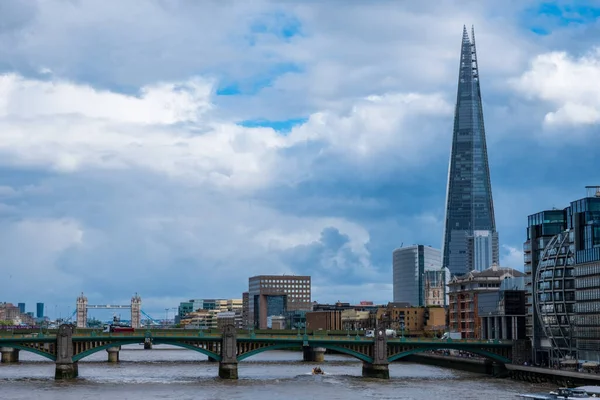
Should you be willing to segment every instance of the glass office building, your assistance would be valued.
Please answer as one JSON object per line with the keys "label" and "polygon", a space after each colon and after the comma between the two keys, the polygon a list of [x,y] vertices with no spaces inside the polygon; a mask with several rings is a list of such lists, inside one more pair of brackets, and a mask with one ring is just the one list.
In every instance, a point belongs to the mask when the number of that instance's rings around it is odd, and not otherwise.
{"label": "glass office building", "polygon": [[412,306],[426,306],[426,287],[431,286],[440,286],[444,292],[438,294],[442,300],[445,299],[446,278],[441,266],[441,254],[440,250],[428,246],[420,245],[415,245],[404,247],[394,250],[393,255],[393,301],[397,303],[401,302],[408,303]]}
{"label": "glass office building", "polygon": [[532,341],[532,355],[534,363],[555,365],[569,358],[600,362],[600,263],[600,187],[590,185],[587,197],[571,202],[569,207],[562,210],[550,210],[530,215],[528,219],[527,240],[524,245],[524,255],[526,279],[527,335]]}
{"label": "glass office building", "polygon": [[600,362],[600,186],[588,186],[588,197],[572,202],[567,211],[569,226],[573,233],[575,244],[575,272],[576,302],[575,306],[576,320],[576,336],[578,356],[580,360]]}
{"label": "glass office building", "polygon": [[[486,142],[474,32],[471,39],[464,27],[462,42],[457,97],[454,120],[454,125],[448,179],[443,249],[443,266],[449,268],[451,275],[461,275],[473,270],[483,270],[494,264],[499,264],[498,237],[496,229]],[[478,260],[485,260],[484,265],[478,266]],[[479,253],[489,251],[489,255]]]}

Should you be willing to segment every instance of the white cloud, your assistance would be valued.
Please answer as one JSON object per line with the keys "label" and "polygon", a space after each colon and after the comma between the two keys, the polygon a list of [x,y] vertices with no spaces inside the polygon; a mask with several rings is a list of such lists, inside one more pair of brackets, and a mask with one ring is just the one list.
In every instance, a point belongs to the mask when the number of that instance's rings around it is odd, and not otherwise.
{"label": "white cloud", "polygon": [[[98,91],[88,86],[59,81],[49,82],[26,79],[12,74],[0,76],[0,152],[5,156],[1,163],[7,165],[47,167],[63,172],[72,172],[88,168],[117,169],[140,168],[195,183],[207,183],[214,186],[247,189],[261,187],[276,179],[292,182],[296,176],[302,176],[306,171],[299,170],[293,158],[281,156],[279,150],[298,146],[301,150],[307,141],[323,142],[323,149],[345,156],[349,162],[355,163],[389,154],[395,163],[420,164],[435,156],[432,150],[442,132],[424,123],[417,126],[414,118],[447,116],[452,109],[440,94],[393,94],[357,100],[350,110],[327,110],[311,115],[307,123],[294,129],[288,136],[282,136],[270,128],[247,128],[218,119],[206,112],[210,109],[210,85],[199,79],[176,83],[164,83],[143,88],[141,98],[107,91]],[[175,122],[188,122],[187,126],[177,126]]]}
{"label": "white cloud", "polygon": [[548,126],[577,125],[586,125],[595,124],[600,121],[600,49],[595,49],[587,54],[580,57],[574,57],[564,52],[552,52],[539,55],[534,58],[528,70],[519,77],[510,81],[513,88],[529,98],[543,100],[553,107],[553,111],[546,112],[544,123]]}
{"label": "white cloud", "polygon": [[512,268],[523,271],[524,261],[524,256],[522,248],[515,247],[508,245],[502,245],[501,247],[500,266]]}
{"label": "white cloud", "polygon": [[400,159],[404,162],[411,163],[417,162],[425,156],[424,150],[430,148],[441,138],[447,135],[439,130],[428,130],[431,126],[425,123],[418,127],[414,120],[450,116],[453,107],[439,94],[426,95],[414,93],[404,94],[373,95],[355,102],[349,110],[329,111],[312,114],[307,123],[292,130],[291,138],[297,142],[309,139],[318,140],[326,140],[332,147],[334,151],[354,160],[370,159],[393,152],[396,160]]}
{"label": "white cloud", "polygon": [[10,117],[28,119],[47,116],[68,115],[72,114],[89,118],[109,120],[113,122],[147,124],[171,124],[179,122],[197,121],[199,116],[211,108],[209,100],[212,89],[212,83],[197,78],[182,82],[154,84],[141,88],[139,97],[124,95],[95,89],[89,86],[62,81],[41,81],[25,79],[15,74],[0,75],[0,118]]}

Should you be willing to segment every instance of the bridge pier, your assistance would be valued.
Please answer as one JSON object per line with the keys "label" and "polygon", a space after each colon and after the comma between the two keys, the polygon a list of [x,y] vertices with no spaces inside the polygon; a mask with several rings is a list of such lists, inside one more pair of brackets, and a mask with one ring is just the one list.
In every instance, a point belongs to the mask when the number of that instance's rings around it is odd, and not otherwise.
{"label": "bridge pier", "polygon": [[223,379],[238,379],[237,343],[236,334],[236,327],[232,324],[224,325],[221,348],[221,359],[219,363],[219,377]]}
{"label": "bridge pier", "polygon": [[389,379],[389,364],[387,356],[387,337],[384,330],[380,328],[376,330],[376,334],[373,345],[373,363],[363,362],[362,375],[368,378]]}
{"label": "bridge pier", "polygon": [[15,349],[8,347],[0,347],[1,357],[1,363],[15,363],[19,361],[19,349]]}
{"label": "bridge pier", "polygon": [[320,363],[324,362],[324,357],[326,349],[321,347],[303,346],[303,362],[315,362]]}
{"label": "bridge pier", "polygon": [[119,354],[121,347],[122,346],[117,346],[113,347],[110,347],[106,349],[106,350],[108,354],[108,362],[111,363],[118,363],[119,361]]}
{"label": "bridge pier", "polygon": [[362,372],[362,376],[368,378],[389,379],[389,369],[388,364],[375,364],[363,362]]}
{"label": "bridge pier", "polygon": [[55,380],[71,379],[78,376],[78,366],[77,362],[73,362],[73,356],[74,352],[72,338],[73,332],[75,327],[72,325],[64,324],[59,327],[57,335],[56,346],[57,355],[55,369]]}
{"label": "bridge pier", "polygon": [[150,338],[145,338],[144,343],[144,349],[147,350],[151,350],[153,347],[152,339]]}

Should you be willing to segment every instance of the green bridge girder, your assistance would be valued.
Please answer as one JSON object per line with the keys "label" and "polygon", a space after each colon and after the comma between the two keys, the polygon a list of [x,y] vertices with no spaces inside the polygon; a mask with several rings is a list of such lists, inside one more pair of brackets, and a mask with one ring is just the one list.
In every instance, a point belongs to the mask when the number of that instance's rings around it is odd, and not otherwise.
{"label": "green bridge girder", "polygon": [[[266,351],[298,347],[305,345],[333,350],[356,358],[366,362],[373,362],[372,358],[367,355],[353,349],[354,345],[373,344],[373,338],[347,336],[303,335],[237,335],[237,343],[263,343],[269,345],[251,350],[238,356],[240,361]],[[184,334],[177,332],[170,334],[157,335],[137,333],[133,335],[124,333],[117,334],[101,333],[94,333],[90,335],[79,335],[73,336],[73,342],[84,342],[89,341],[108,342],[91,349],[86,350],[73,356],[73,362],[78,361],[90,355],[114,346],[143,343],[146,338],[151,338],[154,344],[165,344],[180,347],[199,352],[207,356],[220,361],[221,355],[188,343],[195,340],[206,342],[221,342],[221,336],[217,334],[207,334],[191,332]],[[512,342],[497,343],[466,341],[431,341],[400,339],[389,339],[388,345],[400,345],[405,348],[409,346],[414,347],[388,357],[388,361],[391,362],[413,354],[431,350],[453,349],[471,352],[504,364],[511,363],[510,359],[487,350],[495,348],[512,348]],[[52,343],[57,339],[53,336],[46,335],[39,337],[33,337],[24,335],[20,337],[14,336],[4,337],[0,336],[0,347],[9,347],[34,353],[54,361],[57,357],[26,345],[23,343]]]}
{"label": "green bridge girder", "polygon": [[409,350],[404,351],[396,354],[392,356],[388,357],[388,361],[391,362],[398,360],[411,355],[416,354],[427,351],[436,350],[444,350],[448,349],[459,350],[465,351],[480,355],[482,356],[504,364],[510,364],[512,361],[509,359],[500,355],[481,349],[474,348],[465,346],[455,346],[448,344],[444,346],[429,346],[415,347]]}
{"label": "green bridge girder", "polygon": [[[139,338],[136,340],[132,338],[128,338],[124,340],[115,340],[115,338],[110,342],[87,350],[77,354],[72,357],[73,362],[76,362],[84,358],[93,354],[112,347],[131,344],[138,344],[144,341],[144,337],[141,337],[141,341]],[[191,345],[188,343],[171,338],[153,338],[153,344],[166,344],[188,349],[198,352],[220,361],[222,356],[211,351]],[[187,341],[189,341],[188,337]]]}
{"label": "green bridge girder", "polygon": [[43,351],[38,350],[38,349],[26,346],[23,345],[16,342],[0,342],[0,347],[7,347],[24,351],[27,351],[41,356],[56,362],[56,356],[53,355]]}

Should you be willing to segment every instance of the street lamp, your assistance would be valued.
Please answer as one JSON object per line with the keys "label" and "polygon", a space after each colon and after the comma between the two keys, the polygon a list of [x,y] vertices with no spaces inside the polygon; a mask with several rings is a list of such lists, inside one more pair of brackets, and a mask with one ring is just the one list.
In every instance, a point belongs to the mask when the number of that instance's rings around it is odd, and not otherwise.
{"label": "street lamp", "polygon": [[169,308],[165,308],[165,320],[164,325],[166,329],[168,322],[168,314]]}

